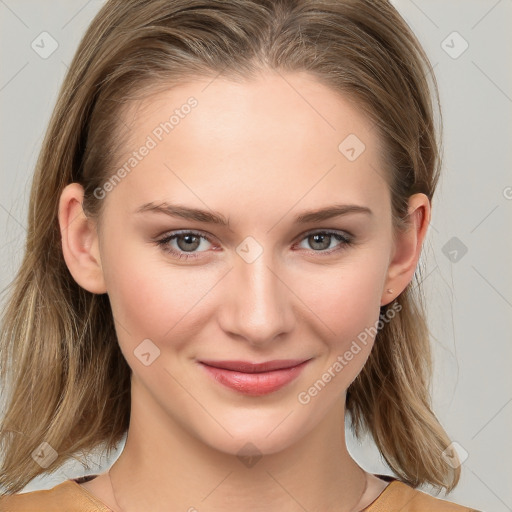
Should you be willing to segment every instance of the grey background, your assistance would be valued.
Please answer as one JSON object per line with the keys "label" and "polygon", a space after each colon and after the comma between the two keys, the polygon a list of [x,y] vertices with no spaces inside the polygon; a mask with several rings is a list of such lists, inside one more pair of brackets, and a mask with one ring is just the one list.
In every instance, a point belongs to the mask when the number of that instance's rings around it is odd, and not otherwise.
{"label": "grey background", "polygon": [[[422,257],[427,267],[425,278],[435,357],[435,379],[433,385],[433,401],[436,414],[449,434],[470,456],[463,462],[461,484],[449,495],[440,497],[485,511],[512,511],[512,384],[511,367],[512,272],[511,268],[512,224],[511,121],[512,115],[511,36],[512,0],[395,0],[394,4],[412,27],[427,51],[439,82],[445,127],[443,175],[433,202],[433,215]],[[24,244],[29,191],[34,165],[59,88],[80,38],[103,2],[98,0],[81,1],[0,0],[0,30],[2,61],[0,76],[1,135],[0,216],[0,290],[4,289],[13,277],[21,260]],[[23,491],[50,488],[68,478],[104,471],[115,461],[98,456],[85,467],[75,462],[67,464],[51,476],[33,480]],[[391,474],[372,443],[360,446],[347,430],[348,449],[367,471]],[[43,59],[31,46],[41,40],[43,30],[58,42],[57,50]],[[51,48],[47,38],[44,52]],[[465,40],[469,46],[461,55]]]}

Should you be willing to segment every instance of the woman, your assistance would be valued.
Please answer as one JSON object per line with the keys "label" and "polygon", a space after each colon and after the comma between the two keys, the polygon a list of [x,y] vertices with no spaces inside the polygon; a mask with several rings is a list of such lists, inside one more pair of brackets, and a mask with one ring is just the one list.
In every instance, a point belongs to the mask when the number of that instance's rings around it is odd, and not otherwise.
{"label": "woman", "polygon": [[[1,335],[1,376],[10,393],[2,422],[1,510],[112,510],[116,512],[179,510],[283,510],[292,511],[471,510],[416,490],[423,483],[450,491],[458,484],[460,469],[449,438],[430,407],[430,351],[418,263],[441,165],[431,97],[437,86],[427,56],[406,24],[389,2],[268,0],[220,1],[116,0],[105,3],[85,34],[62,87],[37,166],[32,189],[26,253],[5,312]],[[49,490],[18,494],[30,480],[100,446],[112,450],[127,433],[124,451],[107,473],[66,481]],[[357,437],[369,431],[396,477],[367,473],[351,458],[345,443],[344,422],[347,411]]]}

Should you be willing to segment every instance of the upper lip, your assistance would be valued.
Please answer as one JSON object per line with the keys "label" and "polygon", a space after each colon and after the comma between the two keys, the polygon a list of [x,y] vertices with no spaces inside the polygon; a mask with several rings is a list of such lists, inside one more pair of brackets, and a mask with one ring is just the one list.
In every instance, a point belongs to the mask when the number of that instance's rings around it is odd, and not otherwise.
{"label": "upper lip", "polygon": [[253,363],[245,361],[232,361],[224,360],[220,361],[208,360],[201,360],[200,362],[209,366],[218,368],[247,373],[257,373],[294,367],[308,360],[309,359],[289,359],[285,360],[273,360],[260,363]]}

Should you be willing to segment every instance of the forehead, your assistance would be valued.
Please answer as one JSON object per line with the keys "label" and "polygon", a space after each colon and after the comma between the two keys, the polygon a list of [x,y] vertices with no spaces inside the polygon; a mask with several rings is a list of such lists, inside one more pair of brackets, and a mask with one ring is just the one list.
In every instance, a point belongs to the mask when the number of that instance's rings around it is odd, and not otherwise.
{"label": "forehead", "polygon": [[118,188],[128,194],[131,201],[139,203],[172,199],[178,196],[199,205],[198,199],[209,205],[218,202],[219,209],[234,202],[235,197],[242,198],[246,207],[268,208],[268,203],[273,196],[277,204],[286,203],[290,209],[297,200],[303,208],[321,206],[326,203],[344,201],[381,203],[388,199],[378,134],[371,121],[349,97],[342,96],[305,73],[288,74],[269,72],[256,79],[242,83],[222,78],[202,78],[178,85],[131,104],[122,116],[122,121],[129,131],[125,152],[116,163],[119,168],[143,146],[152,147],[130,170],[129,175]]}

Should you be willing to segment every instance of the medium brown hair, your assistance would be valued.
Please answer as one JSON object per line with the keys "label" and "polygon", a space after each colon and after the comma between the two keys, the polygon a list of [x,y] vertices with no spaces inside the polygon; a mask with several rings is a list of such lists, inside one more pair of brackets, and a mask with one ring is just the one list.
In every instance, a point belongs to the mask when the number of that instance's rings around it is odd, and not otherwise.
{"label": "medium brown hair", "polygon": [[[440,171],[441,121],[436,129],[434,106],[440,107],[437,86],[430,62],[410,28],[387,0],[108,0],[99,11],[81,41],[62,86],[36,166],[30,197],[26,246],[22,263],[11,284],[0,332],[0,377],[6,405],[0,428],[0,446],[3,456],[0,468],[0,485],[9,493],[18,492],[37,475],[53,472],[71,457],[77,460],[100,445],[111,452],[127,432],[130,414],[130,369],[120,350],[107,294],[93,294],[80,287],[72,277],[63,258],[58,213],[59,196],[66,185],[76,181],[85,188],[83,212],[99,221],[103,202],[93,194],[115,170],[117,148],[121,146],[120,112],[133,101],[193,78],[222,75],[239,81],[250,80],[262,71],[305,72],[358,105],[374,124],[383,145],[383,169],[391,194],[393,225],[398,230],[408,226],[407,202],[410,195],[421,191],[432,201]],[[421,284],[422,267],[418,265],[413,279],[397,298],[401,312],[379,329],[370,356],[360,373],[348,389],[346,405],[356,436],[368,431],[388,464],[398,477],[413,487],[426,483],[451,491],[459,481],[461,469],[448,466],[440,455],[451,442],[432,410],[429,388],[432,371],[430,344]],[[30,455],[44,441],[57,451],[57,459],[45,469]],[[382,316],[394,304],[381,306]]]}

